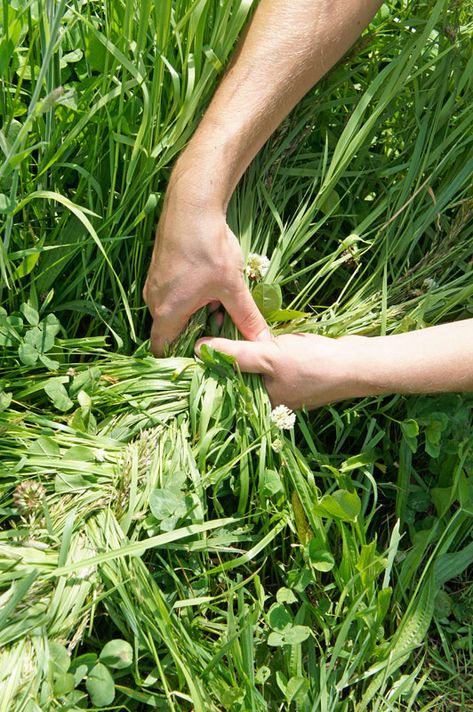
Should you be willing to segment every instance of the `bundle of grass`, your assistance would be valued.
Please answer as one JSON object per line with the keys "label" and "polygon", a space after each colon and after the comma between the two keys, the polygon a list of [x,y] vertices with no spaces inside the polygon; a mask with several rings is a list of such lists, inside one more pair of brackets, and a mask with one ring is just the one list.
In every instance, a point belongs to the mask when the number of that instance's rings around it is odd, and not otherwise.
{"label": "bundle of grass", "polygon": [[[426,636],[437,592],[448,578],[459,574],[473,558],[470,544],[454,555],[446,552],[469,518],[464,514],[448,527],[420,581],[407,582],[410,601],[396,632],[382,626],[394,594],[393,568],[400,541],[399,526],[394,527],[387,551],[378,553],[375,538],[365,538],[376,509],[376,482],[371,478],[361,486],[351,474],[366,467],[366,457],[351,458],[334,473],[334,488],[323,494],[312,469],[289,437],[271,422],[269,403],[261,384],[252,381],[251,388],[223,357],[207,352],[202,367],[189,359],[103,358],[99,365],[76,364],[67,393],[77,409],[61,418],[45,401],[49,383],[65,377],[57,374],[37,382],[29,397],[31,410],[43,403],[41,416],[10,409],[3,414],[3,427],[14,430],[15,445],[4,443],[3,471],[10,481],[3,491],[2,575],[2,698],[5,710],[48,709],[104,699],[128,706],[142,701],[166,709],[192,708],[206,710],[232,707],[263,709],[280,697],[269,680],[277,681],[286,700],[325,700],[333,710],[346,693],[364,709],[375,698],[395,700],[416,690],[418,667],[396,682],[398,669]],[[96,690],[92,684],[98,655],[77,655],[76,647],[100,630],[100,645],[111,639],[129,640],[134,652],[134,670],[126,669]],[[64,658],[64,647],[73,660],[58,668],[58,648]],[[272,561],[271,580],[261,574]],[[182,402],[167,397],[179,389]],[[74,379],[81,379],[82,390],[74,391]]]}

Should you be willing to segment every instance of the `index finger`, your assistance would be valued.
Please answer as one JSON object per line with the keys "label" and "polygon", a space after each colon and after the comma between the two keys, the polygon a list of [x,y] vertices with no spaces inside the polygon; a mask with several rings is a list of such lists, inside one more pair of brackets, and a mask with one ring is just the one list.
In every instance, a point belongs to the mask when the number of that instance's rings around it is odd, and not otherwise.
{"label": "index finger", "polygon": [[241,286],[233,291],[228,293],[225,298],[222,298],[222,303],[235,325],[243,336],[250,341],[264,341],[272,339],[271,333],[267,324],[263,316],[259,310],[246,284],[242,281]]}
{"label": "index finger", "polygon": [[155,313],[151,330],[151,351],[156,356],[163,356],[165,347],[173,342],[185,328],[189,320],[193,313],[193,310],[179,309],[172,309],[167,307],[158,309]]}

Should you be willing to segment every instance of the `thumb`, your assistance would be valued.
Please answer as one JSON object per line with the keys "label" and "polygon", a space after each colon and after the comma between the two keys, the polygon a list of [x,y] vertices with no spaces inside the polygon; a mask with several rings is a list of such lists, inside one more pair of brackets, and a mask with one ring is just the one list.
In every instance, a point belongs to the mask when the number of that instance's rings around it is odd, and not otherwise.
{"label": "thumb", "polygon": [[270,341],[272,337],[267,324],[264,318],[258,308],[246,285],[242,282],[239,287],[226,296],[226,300],[222,299],[222,304],[230,316],[234,324],[245,338],[251,341]]}
{"label": "thumb", "polygon": [[216,350],[231,356],[235,357],[239,367],[244,372],[265,374],[270,373],[270,358],[274,345],[273,341],[257,341],[253,342],[232,340],[220,338],[211,338],[207,337],[198,340],[195,345],[196,354],[200,356],[200,348],[204,344]]}

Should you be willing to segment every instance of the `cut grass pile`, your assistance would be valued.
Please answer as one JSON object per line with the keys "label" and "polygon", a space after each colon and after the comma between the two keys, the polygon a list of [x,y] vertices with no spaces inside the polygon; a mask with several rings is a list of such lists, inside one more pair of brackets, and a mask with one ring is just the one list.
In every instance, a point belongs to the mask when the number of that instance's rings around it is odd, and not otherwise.
{"label": "cut grass pile", "polygon": [[[154,229],[172,161],[193,132],[252,7],[252,2],[92,0],[13,0],[0,6],[0,95],[2,122],[0,133],[1,296],[0,333],[0,710],[146,709],[179,710],[403,710],[471,708],[473,473],[471,397],[372,398],[298,415],[295,431],[281,432],[271,425],[269,400],[259,379],[240,375],[224,357],[206,350],[201,363],[192,358],[194,337],[208,329],[205,313],[197,315],[168,358],[155,360],[146,349],[149,326],[141,295]],[[275,308],[304,311],[302,319],[287,313],[273,316],[273,331],[312,331],[329,335],[394,333],[471,315],[473,307],[472,250],[472,23],[465,3],[387,2],[354,50],[293,111],[248,170],[230,206],[228,218],[244,249],[271,258],[263,294]],[[236,335],[227,322],[223,333]]]}

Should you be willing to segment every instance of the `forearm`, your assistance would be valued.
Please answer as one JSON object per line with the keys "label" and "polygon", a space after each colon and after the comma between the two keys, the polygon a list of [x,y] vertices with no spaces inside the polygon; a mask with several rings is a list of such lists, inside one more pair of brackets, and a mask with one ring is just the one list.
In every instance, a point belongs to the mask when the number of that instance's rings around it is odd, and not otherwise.
{"label": "forearm", "polygon": [[269,136],[304,94],[326,73],[354,42],[381,4],[380,0],[261,0],[248,29],[236,52],[231,65],[223,79],[200,125],[178,163],[174,172],[174,180],[183,179],[187,174],[199,175],[197,190],[203,195],[209,196],[224,208],[242,174]]}
{"label": "forearm", "polygon": [[352,342],[355,355],[353,363],[355,391],[352,395],[358,396],[397,393],[408,394],[412,393],[459,392],[473,391],[473,319],[437,326],[403,334],[360,339]]}

